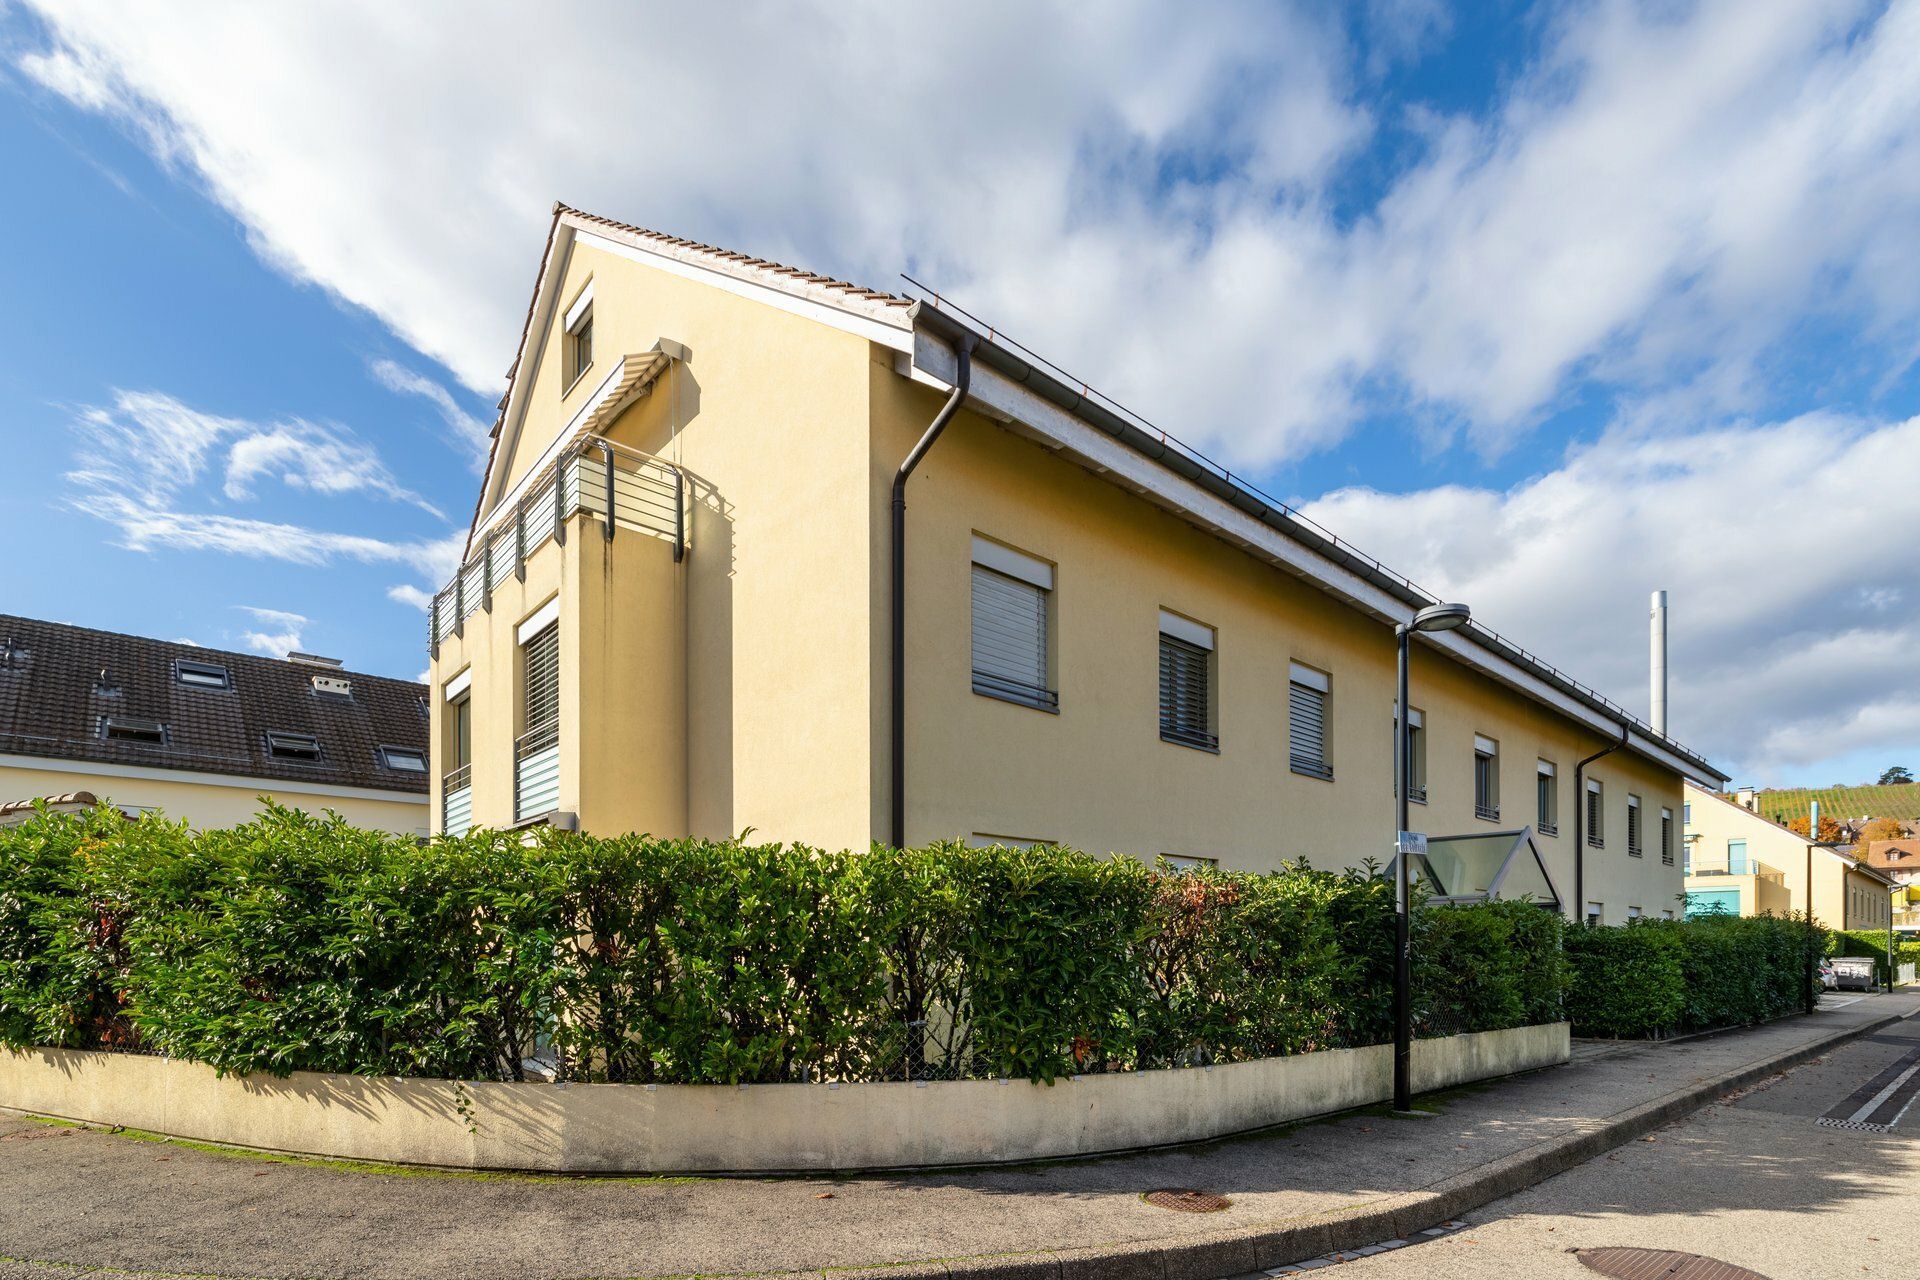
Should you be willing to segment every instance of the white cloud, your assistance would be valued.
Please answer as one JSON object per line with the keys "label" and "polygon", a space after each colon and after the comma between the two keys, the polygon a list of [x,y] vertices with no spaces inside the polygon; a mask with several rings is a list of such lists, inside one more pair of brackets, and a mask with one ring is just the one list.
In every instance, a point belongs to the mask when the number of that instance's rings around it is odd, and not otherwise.
{"label": "white cloud", "polygon": [[[1338,441],[1361,409],[1400,402],[1467,425],[1484,448],[1500,449],[1584,376],[1632,390],[1696,382],[1709,405],[1743,404],[1757,393],[1756,363],[1808,309],[1847,318],[1868,344],[1896,343],[1920,309],[1920,76],[1920,1],[1709,0],[1682,7],[1610,1],[1567,7],[1486,115],[1379,120],[1360,100],[1367,73],[1432,45],[1449,20],[1433,0],[1372,0],[1368,51],[1315,8],[1232,2],[1168,20],[1160,6],[981,5],[959,27],[914,6],[819,4],[740,17],[724,7],[676,10],[671,40],[646,8],[608,5],[557,14],[528,57],[523,8],[495,2],[462,7],[454,57],[448,28],[395,6],[155,8],[73,0],[45,9],[51,44],[18,57],[22,72],[81,107],[120,119],[235,213],[268,260],[371,310],[473,387],[493,391],[512,356],[548,205],[555,196],[608,214],[885,285],[906,265],[1167,426],[1245,466]],[[1410,125],[1424,144],[1390,161],[1376,199],[1352,210],[1351,158],[1386,125]],[[603,129],[578,127],[583,100],[597,119],[643,122],[649,143],[630,163],[610,162]],[[389,385],[427,396],[471,450],[474,428],[397,366]]]}
{"label": "white cloud", "polygon": [[306,616],[286,611],[242,605],[233,607],[251,615],[266,630],[248,630],[243,632],[241,638],[248,648],[271,657],[284,658],[290,652],[304,650],[303,631],[310,621]]}
{"label": "white cloud", "polygon": [[433,405],[447,428],[447,441],[459,452],[466,456],[473,471],[478,475],[483,469],[490,447],[490,429],[463,409],[443,385],[389,359],[374,361],[371,367],[374,376],[382,385],[395,392],[423,397]]}
{"label": "white cloud", "polygon": [[252,501],[258,480],[271,477],[291,487],[331,496],[359,493],[408,503],[440,518],[438,510],[398,484],[374,450],[343,429],[294,420],[265,425],[203,413],[161,393],[119,391],[112,406],[78,410],[73,423],[79,446],[66,478],[73,487],[70,506],[115,525],[125,548],[144,551],[162,548],[214,551],[317,567],[340,559],[405,565],[437,583],[455,571],[465,541],[462,533],[409,541],[330,531],[224,512],[187,509],[213,500],[197,490],[216,471],[222,476],[221,495],[229,501]]}
{"label": "white cloud", "polygon": [[1470,603],[1480,619],[1644,714],[1648,703],[1647,620],[1650,591],[1670,591],[1670,728],[1724,767],[1769,777],[1862,749],[1911,745],[1920,710],[1915,703],[1911,656],[1920,650],[1920,610],[1901,587],[1913,582],[1920,509],[1871,497],[1920,491],[1920,419],[1874,424],[1816,415],[1776,424],[1734,427],[1666,440],[1613,436],[1572,456],[1563,466],[1504,492],[1455,486],[1398,496],[1351,488],[1306,505],[1304,513],[1409,573],[1431,591]]}
{"label": "white cloud", "polygon": [[390,600],[426,612],[431,606],[433,593],[410,584],[397,584],[390,587],[386,594]]}

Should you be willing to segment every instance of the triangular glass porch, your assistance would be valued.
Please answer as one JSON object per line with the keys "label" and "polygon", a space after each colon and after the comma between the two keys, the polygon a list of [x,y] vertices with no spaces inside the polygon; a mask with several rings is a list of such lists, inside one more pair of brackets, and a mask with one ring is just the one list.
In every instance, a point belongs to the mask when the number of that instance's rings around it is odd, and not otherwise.
{"label": "triangular glass porch", "polygon": [[[1414,879],[1426,888],[1432,901],[1445,904],[1477,902],[1495,899],[1530,901],[1558,911],[1562,902],[1536,845],[1531,827],[1514,830],[1428,838],[1426,855],[1414,855],[1409,867]],[[1395,858],[1386,865],[1389,878],[1395,875]]]}

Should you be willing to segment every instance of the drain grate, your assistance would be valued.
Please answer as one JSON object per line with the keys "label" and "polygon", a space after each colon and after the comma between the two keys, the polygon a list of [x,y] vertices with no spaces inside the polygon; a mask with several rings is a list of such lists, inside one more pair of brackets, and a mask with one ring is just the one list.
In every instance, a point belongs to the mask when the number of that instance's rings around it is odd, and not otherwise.
{"label": "drain grate", "polygon": [[1590,1269],[1615,1280],[1769,1280],[1759,1273],[1721,1261],[1683,1252],[1622,1247],[1577,1250],[1576,1256]]}
{"label": "drain grate", "polygon": [[1892,1132],[1892,1126],[1865,1121],[1827,1117],[1822,1117],[1815,1120],[1817,1126],[1850,1131],[1884,1134]]}
{"label": "drain grate", "polygon": [[1145,1202],[1156,1207],[1180,1212],[1195,1213],[1208,1213],[1222,1211],[1231,1206],[1231,1200],[1219,1194],[1195,1189],[1169,1188],[1150,1191],[1142,1197]]}

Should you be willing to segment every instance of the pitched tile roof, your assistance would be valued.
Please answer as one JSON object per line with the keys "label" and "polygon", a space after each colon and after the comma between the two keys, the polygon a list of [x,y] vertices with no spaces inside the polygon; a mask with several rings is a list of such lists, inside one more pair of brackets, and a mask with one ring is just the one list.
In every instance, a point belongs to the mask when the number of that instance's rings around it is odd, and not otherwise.
{"label": "pitched tile roof", "polygon": [[[0,753],[425,793],[429,774],[386,768],[379,747],[429,752],[426,686],[414,682],[0,614]],[[321,755],[316,762],[275,756],[267,748],[269,730],[314,736]],[[180,660],[224,666],[229,678],[227,689],[183,683],[175,674]],[[106,719],[162,725],[161,742],[110,739],[102,735]],[[351,684],[348,695],[315,691],[314,675],[337,677]]]}

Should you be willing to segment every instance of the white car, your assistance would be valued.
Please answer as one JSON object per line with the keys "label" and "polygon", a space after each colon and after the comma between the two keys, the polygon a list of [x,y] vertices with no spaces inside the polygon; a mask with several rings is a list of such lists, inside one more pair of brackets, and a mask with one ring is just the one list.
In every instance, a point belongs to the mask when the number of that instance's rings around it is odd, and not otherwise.
{"label": "white car", "polygon": [[1837,974],[1831,961],[1822,957],[1817,963],[1817,974],[1823,990],[1835,990],[1838,986]]}

